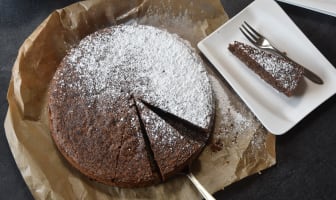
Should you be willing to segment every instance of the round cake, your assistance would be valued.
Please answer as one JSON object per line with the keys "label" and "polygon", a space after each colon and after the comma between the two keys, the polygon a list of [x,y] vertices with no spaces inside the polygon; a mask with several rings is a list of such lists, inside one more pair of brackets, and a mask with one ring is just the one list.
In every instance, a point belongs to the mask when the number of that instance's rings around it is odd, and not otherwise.
{"label": "round cake", "polygon": [[90,178],[106,184],[122,187],[135,187],[146,186],[164,181],[180,171],[194,159],[202,150],[206,143],[213,125],[214,109],[214,101],[212,89],[202,60],[188,42],[175,35],[154,27],[141,25],[119,25],[100,30],[82,39],[78,45],[69,51],[60,64],[54,75],[49,88],[49,111],[51,135],[57,147],[63,156],[77,169]]}

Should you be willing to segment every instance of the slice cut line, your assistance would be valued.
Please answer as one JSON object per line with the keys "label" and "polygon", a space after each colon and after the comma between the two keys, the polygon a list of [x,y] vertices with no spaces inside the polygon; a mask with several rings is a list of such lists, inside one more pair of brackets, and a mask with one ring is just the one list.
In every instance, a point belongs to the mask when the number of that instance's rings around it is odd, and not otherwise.
{"label": "slice cut line", "polygon": [[141,130],[145,144],[145,147],[147,151],[149,159],[150,159],[151,166],[153,170],[154,171],[158,172],[159,175],[161,180],[163,180],[162,174],[160,172],[159,167],[154,157],[154,153],[151,147],[149,138],[148,137],[145,127],[141,118],[141,115],[138,106],[136,104],[134,98],[133,101],[134,101],[137,114],[138,119],[140,124]]}
{"label": "slice cut line", "polygon": [[[127,122],[123,129],[124,131],[118,161],[116,180],[120,185],[124,185],[127,187],[128,184],[132,184],[136,183],[140,185],[147,185],[147,183],[156,182],[156,183],[160,181],[160,178],[157,171],[153,168],[151,160],[150,155],[147,148],[146,141],[143,134],[141,129],[140,120],[137,114],[136,107],[134,104],[133,99],[129,99],[129,108],[127,112],[127,118],[123,120]],[[127,124],[131,124],[131,126],[127,126]]]}
{"label": "slice cut line", "polygon": [[207,140],[209,136],[210,131],[209,131],[194,124],[188,121],[162,109],[151,104],[141,99],[140,99],[136,101],[140,101],[143,104],[149,109],[165,121],[175,128],[179,129],[181,128],[190,130],[190,133],[187,134],[194,134],[191,136],[202,141]]}
{"label": "slice cut line", "polygon": [[[182,170],[200,153],[203,148],[205,144],[204,137],[194,137],[197,132],[190,134],[186,134],[190,129],[187,128],[177,119],[172,120],[167,118],[165,119],[158,115],[150,108],[142,102],[140,100],[136,100],[136,104],[138,111],[146,132],[149,142],[150,147],[153,153],[155,162],[156,162],[161,174],[163,180],[167,180],[170,177],[177,172]],[[178,129],[174,128],[170,123],[175,124],[179,124]],[[169,123],[165,120],[167,119],[171,122]]]}

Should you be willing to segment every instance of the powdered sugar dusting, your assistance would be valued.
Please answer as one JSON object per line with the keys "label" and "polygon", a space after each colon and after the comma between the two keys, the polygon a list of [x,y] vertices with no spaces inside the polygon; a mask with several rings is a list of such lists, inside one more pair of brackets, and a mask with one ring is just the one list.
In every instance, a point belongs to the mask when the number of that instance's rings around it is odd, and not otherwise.
{"label": "powdered sugar dusting", "polygon": [[[76,48],[72,49],[62,62],[68,66],[57,71],[64,77],[56,81],[59,86],[65,90],[77,91],[78,96],[85,96],[90,99],[88,106],[95,106],[100,109],[105,109],[113,100],[125,95],[134,96],[142,99],[162,109],[203,128],[209,128],[209,126],[213,112],[213,102],[212,91],[210,83],[202,61],[189,44],[177,36],[153,27],[140,25],[123,25],[105,29],[97,32],[84,38]],[[72,73],[67,75],[62,73]],[[72,70],[65,70],[67,68]]]}
{"label": "powdered sugar dusting", "polygon": [[278,82],[279,86],[287,90],[293,91],[297,87],[299,78],[297,77],[301,77],[303,72],[302,67],[286,59],[279,56],[264,52],[264,51],[236,41],[233,45],[237,45],[237,48],[244,52],[248,55],[254,60]]}
{"label": "powdered sugar dusting", "polygon": [[164,119],[144,105],[141,101],[136,101],[137,106],[141,120],[146,131],[151,148],[153,152],[154,158],[157,164],[164,179],[177,169],[186,165],[188,161],[193,155],[197,154],[204,145],[205,141],[200,142],[192,138],[191,138],[178,128],[175,128]]}
{"label": "powdered sugar dusting", "polygon": [[[222,129],[226,129],[224,132],[239,134],[249,129],[253,129],[255,131],[257,127],[255,127],[254,115],[246,115],[246,113],[241,113],[233,106],[231,101],[227,93],[223,91],[224,92],[217,93],[217,99],[219,107],[218,107],[216,116],[217,116],[224,119],[221,120],[217,122],[220,122],[215,124],[215,128]],[[214,87],[220,87],[219,82],[216,80],[213,81]]]}
{"label": "powdered sugar dusting", "polygon": [[[166,153],[170,153],[176,148],[177,142],[184,140],[184,136],[178,133],[178,131],[171,126],[161,118],[153,112],[144,106],[144,104],[138,101],[137,100],[136,104],[140,112],[141,119],[146,129],[146,132],[150,140],[153,145],[157,145],[163,148],[169,152]],[[188,151],[188,146],[185,147]]]}
{"label": "powdered sugar dusting", "polygon": [[[264,131],[259,131],[262,129],[262,125],[257,120],[253,114],[248,110],[243,108],[245,107],[239,99],[231,99],[236,97],[226,88],[224,88],[216,78],[212,77],[211,80],[216,96],[217,105],[216,110],[215,125],[212,140],[212,147],[213,151],[218,151],[225,147],[236,145],[241,139],[239,138],[245,138],[249,135],[255,135],[251,139],[251,143],[254,148],[258,149],[262,148],[265,144],[264,140],[266,136]],[[261,134],[254,134],[259,132]]]}

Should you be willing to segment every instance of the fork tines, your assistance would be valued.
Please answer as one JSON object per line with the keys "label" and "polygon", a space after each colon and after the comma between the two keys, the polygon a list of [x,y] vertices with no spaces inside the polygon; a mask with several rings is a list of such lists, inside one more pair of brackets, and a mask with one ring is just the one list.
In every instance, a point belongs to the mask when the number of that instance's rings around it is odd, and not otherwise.
{"label": "fork tines", "polygon": [[256,43],[259,38],[264,36],[261,35],[245,21],[244,22],[240,28],[239,28],[240,30],[248,40],[252,43]]}

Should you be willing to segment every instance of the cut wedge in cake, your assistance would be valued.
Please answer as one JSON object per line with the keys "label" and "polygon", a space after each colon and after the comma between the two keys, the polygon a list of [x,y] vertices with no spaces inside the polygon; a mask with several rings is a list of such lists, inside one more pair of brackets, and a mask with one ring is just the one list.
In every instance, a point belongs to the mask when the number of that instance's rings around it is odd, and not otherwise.
{"label": "cut wedge in cake", "polygon": [[180,171],[184,168],[198,155],[205,145],[207,137],[198,133],[193,133],[194,130],[188,128],[188,125],[183,124],[177,118],[169,116],[165,113],[161,116],[152,110],[141,101],[137,100],[136,103],[139,114],[148,138],[153,155],[161,174],[163,180],[166,180],[178,171]]}
{"label": "cut wedge in cake", "polygon": [[281,92],[288,96],[292,96],[299,84],[299,83],[303,76],[303,67],[289,60],[277,55],[269,53],[240,42],[236,41],[228,45],[228,49],[252,70],[262,79],[268,83],[280,92]]}
{"label": "cut wedge in cake", "polygon": [[112,181],[116,183],[120,186],[128,186],[132,184],[143,185],[148,185],[148,183],[157,183],[161,182],[160,176],[156,168],[156,164],[153,159],[150,153],[150,149],[146,141],[146,133],[141,129],[140,120],[137,113],[136,107],[134,103],[133,99],[131,99],[129,105],[130,105],[124,117],[121,121],[123,121],[119,127],[123,133],[122,142],[120,149],[117,163],[116,174],[115,179]]}

